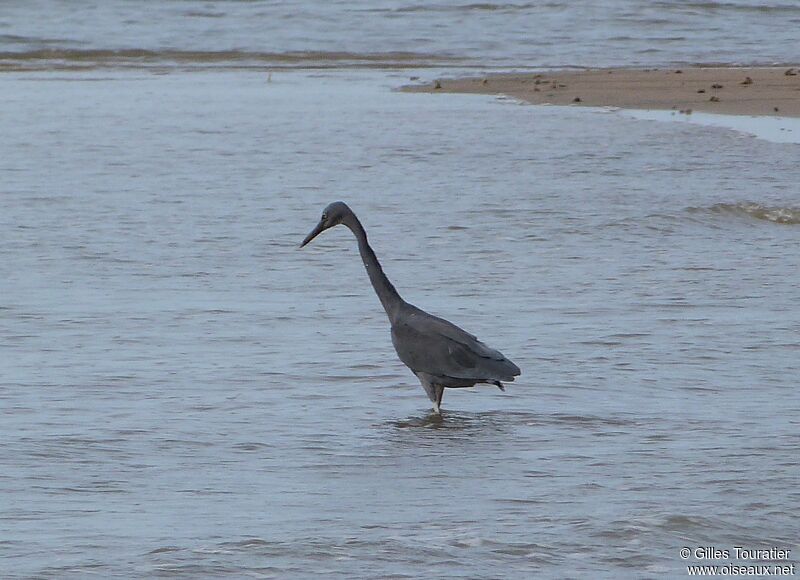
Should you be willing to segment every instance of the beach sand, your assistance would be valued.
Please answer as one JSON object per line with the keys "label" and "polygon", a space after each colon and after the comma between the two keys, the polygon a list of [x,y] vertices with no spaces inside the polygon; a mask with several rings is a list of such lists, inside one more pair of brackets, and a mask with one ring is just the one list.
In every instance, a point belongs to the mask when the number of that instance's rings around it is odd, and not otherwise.
{"label": "beach sand", "polygon": [[491,94],[503,94],[536,104],[568,105],[602,107],[608,106],[632,109],[658,109],[688,112],[697,111],[734,115],[766,115],[790,117],[800,117],[800,67],[781,66],[777,67],[682,67],[666,69],[602,69],[495,75],[480,78],[440,79],[431,84],[403,87],[406,91]]}

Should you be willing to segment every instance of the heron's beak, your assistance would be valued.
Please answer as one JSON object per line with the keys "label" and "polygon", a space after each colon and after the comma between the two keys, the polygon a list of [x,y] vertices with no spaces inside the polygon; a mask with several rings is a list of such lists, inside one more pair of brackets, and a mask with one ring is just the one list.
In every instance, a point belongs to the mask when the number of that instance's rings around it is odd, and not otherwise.
{"label": "heron's beak", "polygon": [[320,233],[325,229],[321,220],[317,225],[306,237],[300,245],[301,248],[308,244],[312,240]]}

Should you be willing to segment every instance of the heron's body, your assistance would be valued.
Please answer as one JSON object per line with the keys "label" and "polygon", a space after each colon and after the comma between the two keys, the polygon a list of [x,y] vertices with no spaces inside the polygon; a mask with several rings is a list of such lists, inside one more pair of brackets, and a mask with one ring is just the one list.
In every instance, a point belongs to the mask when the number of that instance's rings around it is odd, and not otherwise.
{"label": "heron's body", "polygon": [[354,234],[358,241],[360,253],[371,282],[390,320],[392,341],[399,357],[418,378],[433,404],[435,412],[439,412],[444,389],[470,387],[480,383],[494,384],[503,390],[502,381],[512,381],[520,372],[519,368],[498,351],[488,347],[474,336],[448,321],[430,314],[404,301],[384,273],[374,253],[368,243],[364,228],[350,208],[342,202],[335,202],[327,207],[320,222],[304,241],[303,246],[322,231],[339,224],[346,225]]}

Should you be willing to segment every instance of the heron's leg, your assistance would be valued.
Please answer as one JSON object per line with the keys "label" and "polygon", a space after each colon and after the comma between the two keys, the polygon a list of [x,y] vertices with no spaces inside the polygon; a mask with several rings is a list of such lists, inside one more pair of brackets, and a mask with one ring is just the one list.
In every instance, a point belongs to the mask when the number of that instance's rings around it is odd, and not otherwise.
{"label": "heron's leg", "polygon": [[440,413],[440,408],[442,401],[444,391],[445,387],[440,385],[434,385],[436,397],[435,406],[437,413]]}
{"label": "heron's leg", "polygon": [[442,386],[434,384],[431,380],[431,376],[424,373],[415,373],[418,377],[426,393],[433,404],[433,408],[436,413],[440,415],[440,407],[444,389]]}

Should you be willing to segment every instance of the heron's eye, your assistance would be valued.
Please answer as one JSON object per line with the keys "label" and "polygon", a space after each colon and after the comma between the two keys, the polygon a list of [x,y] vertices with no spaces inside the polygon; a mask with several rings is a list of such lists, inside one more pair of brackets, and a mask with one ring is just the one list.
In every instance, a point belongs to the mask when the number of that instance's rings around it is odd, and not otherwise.
{"label": "heron's eye", "polygon": [[325,221],[327,220],[328,216],[326,212],[323,212],[322,216],[322,220]]}

